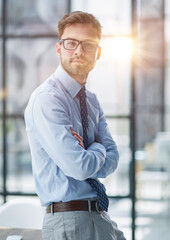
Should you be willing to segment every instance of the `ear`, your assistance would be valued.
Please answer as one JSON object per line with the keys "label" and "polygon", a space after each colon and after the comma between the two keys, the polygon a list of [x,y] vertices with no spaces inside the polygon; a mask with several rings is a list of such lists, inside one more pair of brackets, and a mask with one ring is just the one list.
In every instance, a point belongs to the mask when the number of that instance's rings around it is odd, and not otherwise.
{"label": "ear", "polygon": [[100,58],[101,54],[101,47],[98,47],[97,60]]}
{"label": "ear", "polygon": [[60,55],[60,51],[61,45],[58,43],[56,43],[56,51],[57,55]]}

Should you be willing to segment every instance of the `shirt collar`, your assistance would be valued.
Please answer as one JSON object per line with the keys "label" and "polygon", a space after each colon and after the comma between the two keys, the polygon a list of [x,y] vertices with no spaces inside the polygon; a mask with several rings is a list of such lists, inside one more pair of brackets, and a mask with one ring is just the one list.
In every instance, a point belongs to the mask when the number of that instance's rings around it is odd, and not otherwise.
{"label": "shirt collar", "polygon": [[60,82],[63,86],[70,94],[73,98],[76,96],[82,87],[82,85],[80,84],[74,79],[66,73],[64,69],[60,66],[59,66],[55,72],[54,74],[55,76]]}

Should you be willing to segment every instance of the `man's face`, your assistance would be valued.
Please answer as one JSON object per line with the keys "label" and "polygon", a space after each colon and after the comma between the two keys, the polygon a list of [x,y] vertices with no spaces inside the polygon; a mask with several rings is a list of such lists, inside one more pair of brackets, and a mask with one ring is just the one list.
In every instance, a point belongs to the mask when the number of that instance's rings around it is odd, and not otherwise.
{"label": "man's face", "polygon": [[[56,45],[56,50],[60,58],[60,61],[62,66],[67,73],[81,84],[83,84],[83,79],[85,79],[90,71],[94,68],[97,59],[99,59],[100,55],[100,49],[99,46],[96,50],[92,51],[84,51],[81,44],[78,45],[77,49],[73,50],[66,50],[64,47],[63,43],[59,44],[58,42]],[[61,39],[72,39],[80,41],[92,42],[97,44],[99,43],[99,39],[95,30],[91,24],[73,24],[73,25],[66,27],[62,36]]]}

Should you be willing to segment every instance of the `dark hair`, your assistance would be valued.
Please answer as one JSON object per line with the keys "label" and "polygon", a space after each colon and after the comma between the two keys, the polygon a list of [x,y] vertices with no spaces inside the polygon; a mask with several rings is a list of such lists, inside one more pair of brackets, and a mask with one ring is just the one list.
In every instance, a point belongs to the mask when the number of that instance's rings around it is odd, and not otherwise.
{"label": "dark hair", "polygon": [[85,12],[79,11],[73,11],[75,12],[71,12],[63,16],[58,23],[58,39],[60,40],[66,27],[70,26],[70,25],[78,23],[83,24],[89,23],[92,24],[92,25],[96,31],[96,35],[97,34],[100,40],[102,32],[101,27],[102,29],[100,22],[91,14]]}

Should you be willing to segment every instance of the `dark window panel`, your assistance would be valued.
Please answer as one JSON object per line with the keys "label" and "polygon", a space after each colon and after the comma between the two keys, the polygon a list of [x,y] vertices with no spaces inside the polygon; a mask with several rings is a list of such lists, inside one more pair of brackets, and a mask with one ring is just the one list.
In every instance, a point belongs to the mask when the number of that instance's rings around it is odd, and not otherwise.
{"label": "dark window panel", "polygon": [[107,119],[107,122],[111,133],[118,147],[119,155],[119,163],[118,170],[105,179],[101,179],[101,180],[105,185],[107,190],[107,194],[110,196],[117,196],[115,195],[125,196],[129,194],[130,186],[129,177],[129,173],[130,169],[129,168],[131,159],[130,140],[130,131],[129,120],[127,119]]}
{"label": "dark window panel", "polygon": [[140,14],[141,18],[159,18],[163,17],[163,13],[164,1],[160,0],[149,0],[151,1],[145,0],[141,0],[143,1],[138,1],[138,4],[140,4]]}
{"label": "dark window panel", "polygon": [[[165,87],[164,85],[165,93],[165,130],[170,132],[170,55],[169,55],[169,59],[167,59],[167,66],[165,70]],[[170,54],[170,44],[169,42],[168,49],[168,50]]]}
{"label": "dark window panel", "polygon": [[55,71],[59,63],[56,53],[55,45],[57,40],[53,39],[11,39],[13,40],[8,40],[7,45],[7,60],[8,64],[7,73],[7,113],[14,114],[23,114],[27,103],[30,96],[34,89]]}
{"label": "dark window panel", "polygon": [[25,130],[25,126],[24,119],[8,119],[7,122],[7,145],[8,143],[7,156],[8,165],[7,172],[7,187],[8,191],[34,192],[34,185],[32,173],[31,160],[30,152],[29,148],[28,141]]}
{"label": "dark window panel", "polygon": [[56,0],[50,0],[46,1],[38,0],[7,0],[7,32],[13,34],[39,34],[37,33],[44,34],[55,33],[57,28],[57,23],[60,18],[68,11],[68,0],[62,0],[64,1]]}
{"label": "dark window panel", "polygon": [[2,0],[0,0],[0,35],[2,31]]}
{"label": "dark window panel", "polygon": [[0,38],[0,114],[2,114],[2,93],[3,95],[2,88],[2,41]]}
{"label": "dark window panel", "polygon": [[2,133],[2,119],[0,119],[0,191],[2,191],[3,187],[3,158],[2,151],[3,153],[3,148],[2,145],[3,147],[2,140],[3,138]]}

